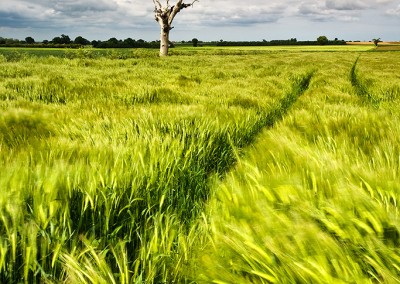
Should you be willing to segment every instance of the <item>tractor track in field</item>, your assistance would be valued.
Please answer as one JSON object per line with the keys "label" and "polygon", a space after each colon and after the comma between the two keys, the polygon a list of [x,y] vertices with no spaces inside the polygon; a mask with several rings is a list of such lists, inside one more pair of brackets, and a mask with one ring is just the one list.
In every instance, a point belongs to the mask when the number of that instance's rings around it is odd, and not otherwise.
{"label": "tractor track in field", "polygon": [[259,122],[252,126],[253,129],[247,135],[246,139],[244,139],[245,143],[239,145],[239,148],[243,148],[248,146],[252,144],[256,136],[264,129],[272,128],[275,124],[282,120],[301,95],[303,95],[308,88],[311,80],[315,72],[315,70],[308,72],[302,76],[295,79],[292,85],[291,90],[278,101],[266,115],[259,120]]}
{"label": "tractor track in field", "polygon": [[378,107],[380,102],[380,100],[371,94],[371,93],[366,85],[360,77],[357,71],[357,66],[360,56],[358,56],[351,68],[349,76],[352,85],[354,89],[357,96],[364,102],[373,106],[374,107]]}
{"label": "tractor track in field", "polygon": [[[258,122],[250,126],[251,128],[244,136],[241,143],[240,143],[235,147],[241,149],[249,146],[254,142],[256,138],[264,129],[268,129],[273,127],[277,123],[282,120],[301,95],[302,95],[308,90],[310,82],[315,72],[315,70],[309,72],[299,77],[295,78],[291,88],[291,91],[284,95],[271,109],[267,114],[261,117]],[[223,173],[229,171],[230,167],[237,161],[235,161],[228,166],[228,167],[224,169]]]}
{"label": "tractor track in field", "polygon": [[272,127],[279,121],[283,119],[283,118],[298,99],[302,95],[308,90],[310,82],[315,72],[316,71],[310,71],[301,77],[296,79],[292,86],[292,90],[280,100],[276,106],[269,113],[266,117],[265,122],[265,127]]}

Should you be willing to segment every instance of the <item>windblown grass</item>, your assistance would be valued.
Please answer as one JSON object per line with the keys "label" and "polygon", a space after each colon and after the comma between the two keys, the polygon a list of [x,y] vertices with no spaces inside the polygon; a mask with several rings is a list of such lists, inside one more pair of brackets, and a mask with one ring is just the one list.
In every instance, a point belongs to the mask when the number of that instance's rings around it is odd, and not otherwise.
{"label": "windblown grass", "polygon": [[[215,50],[190,56],[193,49],[176,49],[183,54],[162,60],[150,51],[112,51],[104,56],[84,50],[71,51],[63,56],[42,57],[19,52],[3,54],[0,59],[0,189],[0,283],[162,283],[200,281],[224,283],[279,282],[391,281],[398,276],[399,224],[397,214],[399,159],[398,110],[393,106],[398,94],[384,100],[380,91],[395,88],[397,75],[389,73],[399,59],[385,57],[388,53],[362,53],[355,65],[359,53],[344,51],[318,53],[235,50]],[[378,109],[360,96],[355,82],[379,100]],[[374,64],[367,58],[376,56],[380,58]],[[366,72],[370,67],[375,73]]]}
{"label": "windblown grass", "polygon": [[[200,269],[195,273],[201,281],[220,283],[364,283],[368,282],[393,283],[398,282],[400,273],[399,245],[400,241],[400,226],[398,215],[400,160],[400,131],[397,115],[391,115],[398,108],[393,104],[383,104],[377,109],[365,104],[364,98],[358,98],[359,90],[352,90],[353,81],[348,79],[349,72],[354,72],[354,65],[351,57],[339,59],[333,58],[323,60],[324,68],[317,69],[311,81],[310,87],[294,106],[293,110],[280,122],[260,135],[252,148],[248,149],[235,168],[224,180],[217,183],[217,194],[208,207],[210,219],[206,226],[209,230],[211,239],[198,254]],[[382,57],[379,72],[371,62],[370,54],[362,54],[357,65],[358,76],[370,77],[371,83],[364,91],[372,97],[380,95],[375,91],[393,87],[394,81],[377,74],[392,74],[394,66],[399,57],[389,59]],[[371,71],[364,73],[367,68]]]}
{"label": "windblown grass", "polygon": [[[399,57],[396,53],[383,54],[379,53],[375,53],[371,54],[364,54],[360,58],[360,62],[357,67],[355,62],[354,68],[358,69],[354,71],[355,75],[356,83],[360,95],[366,97],[368,101],[378,106],[382,104],[385,105],[391,105],[396,102],[397,102],[400,97],[400,75],[395,71],[399,62],[400,64]],[[386,60],[389,56],[392,60]]]}
{"label": "windblown grass", "polygon": [[181,277],[179,268],[189,257],[186,235],[190,235],[191,222],[200,214],[209,195],[209,176],[215,174],[222,176],[236,161],[235,149],[249,145],[265,124],[267,115],[298,83],[294,78],[304,71],[292,71],[284,66],[274,69],[246,64],[255,60],[243,56],[238,63],[222,58],[172,58],[167,61],[147,57],[125,60],[81,58],[29,57],[11,58],[2,63],[1,104],[1,168],[5,169],[0,177],[3,190],[1,205],[2,221],[1,281],[6,282],[35,281],[100,282],[140,281],[163,282]]}

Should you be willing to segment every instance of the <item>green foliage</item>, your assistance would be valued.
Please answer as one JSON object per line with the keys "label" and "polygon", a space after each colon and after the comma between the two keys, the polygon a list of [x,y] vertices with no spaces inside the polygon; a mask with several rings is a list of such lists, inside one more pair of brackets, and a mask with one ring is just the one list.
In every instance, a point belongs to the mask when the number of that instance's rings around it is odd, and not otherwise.
{"label": "green foliage", "polygon": [[25,40],[27,44],[31,44],[35,43],[35,40],[31,37],[26,37]]}
{"label": "green foliage", "polygon": [[79,36],[75,38],[73,42],[76,44],[85,45],[89,45],[90,43],[90,41],[86,39],[81,36]]}
{"label": "green foliage", "polygon": [[56,37],[52,39],[52,43],[57,44],[70,44],[72,42],[69,36],[64,34],[63,33],[60,37]]}
{"label": "green foliage", "polygon": [[323,45],[327,44],[328,42],[328,38],[325,36],[319,36],[317,39],[318,44]]}

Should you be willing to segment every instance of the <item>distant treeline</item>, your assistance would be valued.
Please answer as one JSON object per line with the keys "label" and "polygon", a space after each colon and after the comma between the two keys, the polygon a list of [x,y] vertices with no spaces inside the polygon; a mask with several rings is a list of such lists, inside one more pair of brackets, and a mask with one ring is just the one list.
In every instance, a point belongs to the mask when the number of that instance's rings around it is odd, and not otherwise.
{"label": "distant treeline", "polygon": [[123,40],[119,40],[115,38],[111,38],[105,41],[97,40],[90,41],[80,36],[76,37],[75,40],[71,40],[69,36],[64,34],[59,37],[54,37],[51,41],[47,40],[43,40],[42,42],[36,42],[32,37],[28,37],[24,40],[20,40],[0,37],[0,47],[24,47],[47,48],[80,48],[86,46],[91,46],[97,48],[159,48],[161,42],[157,41],[153,41],[149,42],[141,39],[137,40],[130,38]]}
{"label": "distant treeline", "polygon": [[[130,38],[124,40],[120,40],[114,37],[105,41],[97,40],[90,41],[80,36],[77,37],[72,41],[68,35],[63,34],[59,37],[55,37],[51,41],[47,40],[40,42],[36,42],[32,37],[28,37],[24,40],[20,40],[0,37],[0,47],[25,47],[48,48],[80,48],[86,46],[91,46],[95,48],[160,48],[160,41],[153,41],[149,42],[142,39],[137,40]],[[177,45],[184,45],[191,44],[196,47],[199,42],[201,47],[202,45],[231,46],[271,46],[294,45],[344,45],[347,43],[343,40],[328,40],[326,36],[320,36],[316,41],[298,41],[295,37],[287,40],[274,40],[268,41],[264,40],[260,41],[224,41],[224,40],[209,42],[200,41],[194,38],[190,41],[185,42],[185,41],[174,43],[170,42],[170,47]]]}
{"label": "distant treeline", "polygon": [[304,46],[305,45],[346,45],[346,42],[343,40],[329,40],[321,42],[322,41],[299,41],[291,39],[292,40],[282,40],[260,41],[221,41],[217,43],[217,46],[274,46],[295,45],[300,45]]}
{"label": "distant treeline", "polygon": [[93,47],[98,48],[159,48],[160,46],[160,42],[158,41],[154,41],[148,42],[141,39],[137,40],[132,39],[130,38],[123,40],[119,40],[115,38],[112,38],[106,41],[92,41],[91,43]]}

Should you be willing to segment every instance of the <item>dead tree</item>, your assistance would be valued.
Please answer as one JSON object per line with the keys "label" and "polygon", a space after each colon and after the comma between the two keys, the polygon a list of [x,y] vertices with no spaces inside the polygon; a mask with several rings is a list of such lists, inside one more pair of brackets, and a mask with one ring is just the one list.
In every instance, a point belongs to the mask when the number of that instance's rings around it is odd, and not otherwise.
{"label": "dead tree", "polygon": [[376,47],[378,46],[378,45],[381,41],[381,39],[379,38],[375,39],[373,39],[373,42]]}
{"label": "dead tree", "polygon": [[175,5],[171,5],[169,0],[166,0],[166,5],[162,5],[160,0],[153,0],[155,7],[154,11],[156,20],[159,24],[161,29],[160,42],[160,56],[168,56],[169,40],[169,35],[171,28],[173,30],[172,23],[176,15],[183,9],[191,6],[199,0],[194,0],[189,4],[183,3],[184,0],[178,0]]}

